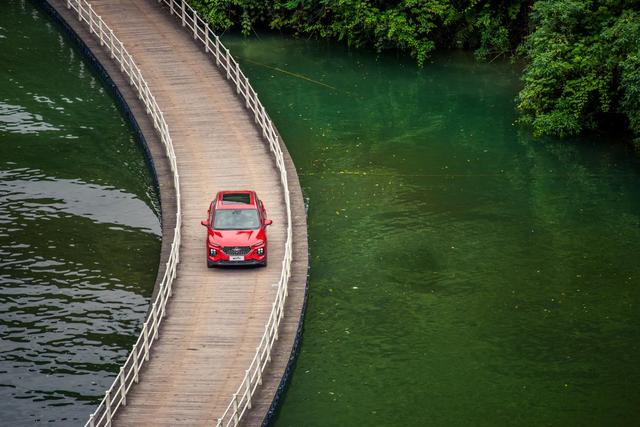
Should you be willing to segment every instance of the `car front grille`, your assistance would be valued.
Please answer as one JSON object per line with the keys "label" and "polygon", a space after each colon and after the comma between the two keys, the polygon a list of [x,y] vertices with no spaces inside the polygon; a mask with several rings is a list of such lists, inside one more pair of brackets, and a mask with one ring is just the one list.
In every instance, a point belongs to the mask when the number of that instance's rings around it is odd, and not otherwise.
{"label": "car front grille", "polygon": [[249,246],[232,246],[234,247],[228,246],[230,247],[224,247],[222,248],[224,252],[228,255],[246,255],[251,251],[251,247]]}

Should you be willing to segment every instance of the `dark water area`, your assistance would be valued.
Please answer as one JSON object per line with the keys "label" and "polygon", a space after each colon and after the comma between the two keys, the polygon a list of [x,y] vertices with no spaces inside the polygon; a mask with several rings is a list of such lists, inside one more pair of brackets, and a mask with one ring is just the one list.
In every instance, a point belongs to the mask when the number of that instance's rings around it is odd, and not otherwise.
{"label": "dark water area", "polygon": [[628,142],[595,137],[567,140],[533,139],[528,130],[514,125],[520,69],[508,63],[479,64],[469,54],[458,52],[438,55],[421,70],[412,61],[347,49],[335,44],[267,36],[252,40],[227,36],[225,41],[239,59],[285,139],[295,161],[309,206],[310,272],[308,309],[299,359],[276,420],[275,426],[424,425],[440,426],[497,425],[593,426],[638,425],[640,412],[640,161]]}
{"label": "dark water area", "polygon": [[160,228],[158,200],[153,179],[145,161],[144,153],[112,97],[82,54],[54,22],[31,1],[0,1],[0,425],[17,426],[50,423],[58,425],[82,425],[118,371],[136,337],[144,319],[158,266],[160,247]]}

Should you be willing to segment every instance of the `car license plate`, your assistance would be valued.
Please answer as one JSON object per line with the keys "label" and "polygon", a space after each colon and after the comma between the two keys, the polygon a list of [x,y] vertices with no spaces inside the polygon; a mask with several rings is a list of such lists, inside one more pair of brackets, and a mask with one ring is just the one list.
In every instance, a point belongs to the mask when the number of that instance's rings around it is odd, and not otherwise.
{"label": "car license plate", "polygon": [[229,255],[229,260],[232,261],[244,261],[244,256],[235,256],[231,255],[230,257]]}

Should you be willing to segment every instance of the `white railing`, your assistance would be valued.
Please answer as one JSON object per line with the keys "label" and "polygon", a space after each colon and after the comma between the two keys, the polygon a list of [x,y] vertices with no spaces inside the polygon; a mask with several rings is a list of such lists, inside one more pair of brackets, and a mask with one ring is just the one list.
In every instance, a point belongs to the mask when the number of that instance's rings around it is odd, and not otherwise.
{"label": "white railing", "polygon": [[[280,138],[255,91],[228,50],[210,28],[184,0],[157,0],[167,6],[171,14],[177,15],[181,22],[193,35],[194,39],[202,42],[206,53],[210,54],[216,65],[235,86],[236,93],[245,103],[246,108],[252,112],[254,119],[273,155],[279,172],[284,195],[287,218],[287,233],[283,260],[275,298],[264,332],[242,380],[222,415],[217,420],[217,426],[236,426],[246,411],[252,407],[252,398],[258,386],[262,384],[262,375],[271,359],[271,350],[278,337],[278,327],[283,316],[291,268],[292,250],[292,229],[291,206],[287,175]],[[177,221],[167,267],[151,310],[139,336],[129,356],[100,404],[90,417],[87,426],[111,425],[112,419],[121,405],[126,405],[126,396],[133,384],[138,382],[140,369],[143,363],[149,359],[149,349],[157,338],[159,325],[165,314],[166,303],[170,296],[179,258],[181,216],[179,179],[174,151],[168,127],[156,102],[132,57],[110,29],[86,0],[67,0],[67,7],[76,10],[79,21],[84,21],[100,41],[101,45],[106,46],[111,55],[138,91],[138,95],[153,118],[154,125],[164,143],[174,177],[177,201]]]}
{"label": "white railing", "polygon": [[287,219],[287,235],[281,273],[274,302],[262,336],[252,360],[245,372],[244,378],[231,398],[223,414],[217,420],[217,427],[236,426],[246,411],[252,407],[252,397],[258,386],[262,384],[262,375],[271,357],[271,349],[278,337],[278,328],[284,313],[284,306],[288,291],[288,282],[290,275],[292,251],[292,225],[290,197],[286,169],[279,136],[255,91],[251,86],[248,79],[241,70],[238,63],[208,25],[185,0],[156,0],[160,3],[165,4],[172,15],[176,15],[183,27],[193,35],[194,40],[201,42],[206,53],[211,55],[212,59],[227,79],[233,83],[238,97],[244,101],[246,108],[252,112],[255,121],[260,129],[265,140],[274,156],[279,172],[285,200]]}
{"label": "white railing", "polygon": [[168,126],[158,105],[138,67],[121,42],[86,0],[67,0],[67,8],[72,9],[77,13],[77,18],[88,25],[90,31],[110,53],[111,58],[119,64],[121,71],[128,76],[130,84],[135,87],[139,98],[145,106],[147,112],[152,118],[154,126],[160,137],[170,163],[176,195],[176,223],[169,258],[155,299],[140,334],[129,355],[102,401],[90,417],[86,425],[90,426],[110,425],[114,415],[121,405],[126,405],[126,397],[133,384],[139,382],[139,373],[144,362],[149,360],[149,353],[152,343],[157,339],[159,326],[165,314],[166,303],[172,292],[172,285],[176,275],[176,269],[179,262],[179,250],[181,238],[181,202],[179,176],[177,168],[176,158]]}

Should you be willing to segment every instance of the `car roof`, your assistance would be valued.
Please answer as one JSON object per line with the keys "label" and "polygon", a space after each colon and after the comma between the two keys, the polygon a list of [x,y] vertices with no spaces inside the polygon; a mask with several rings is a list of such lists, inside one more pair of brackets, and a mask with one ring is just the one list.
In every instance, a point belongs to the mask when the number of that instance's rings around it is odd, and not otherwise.
{"label": "car roof", "polygon": [[255,192],[250,190],[241,190],[233,191],[227,190],[229,191],[222,191],[218,192],[214,201],[215,207],[217,209],[255,209],[257,206],[257,197]]}

